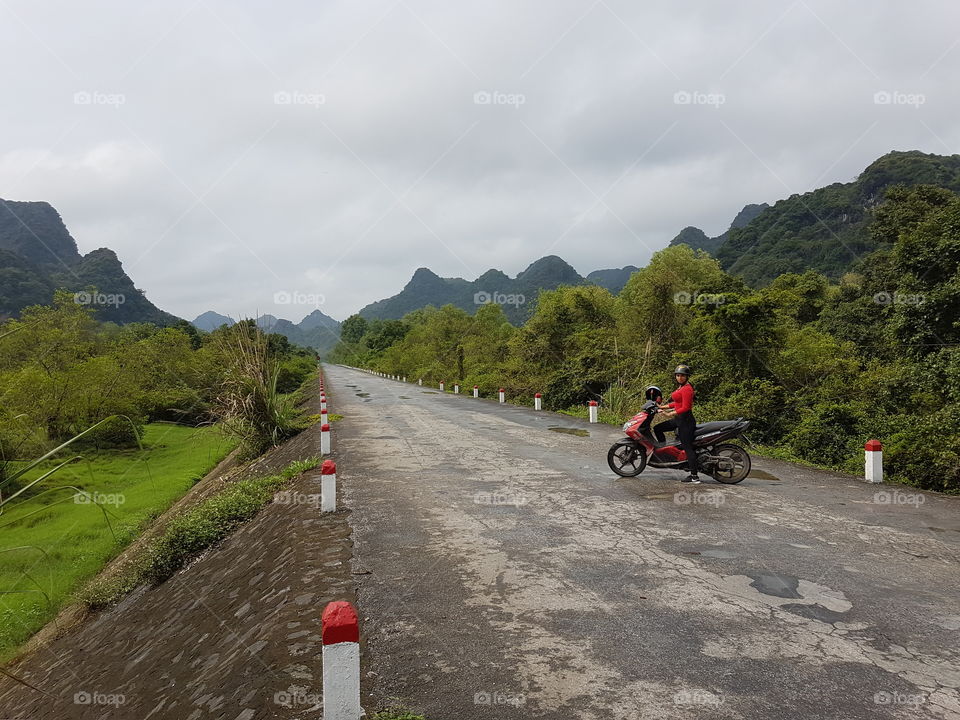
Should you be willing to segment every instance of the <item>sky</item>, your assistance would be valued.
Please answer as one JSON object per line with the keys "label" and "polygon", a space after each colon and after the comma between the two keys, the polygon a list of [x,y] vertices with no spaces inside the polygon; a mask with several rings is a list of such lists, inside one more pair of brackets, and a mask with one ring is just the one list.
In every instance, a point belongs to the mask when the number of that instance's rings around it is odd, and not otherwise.
{"label": "sky", "polygon": [[960,3],[815,1],[651,2],[632,0],[493,0],[477,3],[406,0],[269,2],[201,0],[163,2],[0,0],[0,198],[48,201],[59,211],[82,253],[105,246],[117,251],[127,273],[157,306],[189,320],[207,309],[234,316],[268,313],[296,321],[317,308],[338,319],[400,291],[417,267],[472,280],[491,267],[514,275],[545,254],[560,255],[582,274],[601,268],[642,265],[688,224],[719,235],[746,203],[768,202],[855,177],[872,161],[893,149],[952,154],[960,148],[960,95],[954,90],[960,58]]}

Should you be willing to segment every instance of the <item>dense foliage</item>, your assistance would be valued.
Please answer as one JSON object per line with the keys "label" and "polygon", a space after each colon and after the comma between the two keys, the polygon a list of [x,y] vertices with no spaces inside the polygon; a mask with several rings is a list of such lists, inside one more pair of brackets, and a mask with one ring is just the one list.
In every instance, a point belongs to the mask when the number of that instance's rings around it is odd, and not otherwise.
{"label": "dense foliage", "polygon": [[863,441],[875,436],[886,444],[886,468],[896,479],[930,489],[960,492],[960,349],[960,199],[948,190],[922,186],[893,189],[871,225],[871,242],[883,249],[865,257],[854,270],[835,282],[814,271],[780,275],[762,289],[752,289],[708,255],[680,244],[659,252],[616,296],[596,286],[569,286],[541,293],[531,318],[521,327],[513,327],[497,305],[484,306],[474,316],[452,305],[416,310],[399,321],[368,320],[355,316],[344,322],[342,340],[330,360],[436,382],[478,385],[489,395],[502,386],[518,402],[542,391],[546,406],[561,410],[596,398],[620,416],[634,412],[647,383],[672,388],[671,367],[682,361],[694,367],[699,421],[742,415],[754,419],[752,440],[780,447],[796,458],[862,472]]}
{"label": "dense foliage", "polygon": [[27,307],[20,318],[0,325],[0,483],[7,462],[30,458],[112,416],[124,417],[104,424],[82,439],[99,447],[135,445],[138,428],[151,421],[172,421],[196,425],[225,418],[220,413],[228,397],[237,401],[237,384],[249,381],[252,365],[238,356],[237,335],[260,349],[261,373],[271,373],[271,390],[280,395],[293,392],[316,367],[314,352],[293,346],[281,335],[265,335],[249,322],[203,334],[185,322],[165,329],[149,324],[118,325],[96,322],[90,309],[75,303],[70,293],[59,293],[53,305]]}

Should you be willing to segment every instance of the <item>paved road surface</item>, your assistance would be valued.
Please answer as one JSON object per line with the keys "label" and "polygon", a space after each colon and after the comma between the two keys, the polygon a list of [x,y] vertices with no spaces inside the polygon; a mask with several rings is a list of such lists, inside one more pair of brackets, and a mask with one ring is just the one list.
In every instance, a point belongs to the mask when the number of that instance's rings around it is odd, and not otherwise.
{"label": "paved road surface", "polygon": [[[366,692],[381,702],[392,697],[438,720],[472,718],[815,718],[960,717],[960,570],[960,499],[917,494],[908,488],[869,486],[848,477],[757,459],[755,475],[736,486],[681,487],[678,472],[649,470],[636,479],[618,479],[605,466],[605,450],[619,434],[617,429],[400,383],[334,365],[326,370],[338,410],[347,416],[337,427],[337,450],[354,532],[354,572],[361,573],[358,599],[364,622]],[[558,432],[555,428],[589,430],[589,438]]]}

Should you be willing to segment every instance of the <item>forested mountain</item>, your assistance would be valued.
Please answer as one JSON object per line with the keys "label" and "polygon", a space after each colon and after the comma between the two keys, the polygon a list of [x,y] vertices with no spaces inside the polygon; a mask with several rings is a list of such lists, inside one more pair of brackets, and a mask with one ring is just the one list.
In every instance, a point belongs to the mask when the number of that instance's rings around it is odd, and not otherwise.
{"label": "forested mountain", "polygon": [[[291,343],[304,347],[312,348],[322,355],[337,344],[340,334],[340,323],[319,310],[315,310],[298,323],[266,314],[257,318],[256,324],[265,331],[284,335]],[[208,310],[196,318],[190,323],[198,329],[210,332],[223,325],[231,326],[236,322],[233,318]]]}
{"label": "forested mountain", "polygon": [[437,307],[450,304],[473,313],[483,305],[493,303],[501,305],[507,317],[515,324],[522,323],[530,314],[540,291],[554,289],[562,285],[596,284],[606,288],[612,292],[618,292],[637,268],[633,266],[594,271],[585,278],[558,256],[546,256],[534,262],[513,279],[497,269],[488,270],[472,282],[459,278],[442,278],[427,268],[419,268],[401,292],[387,299],[372,303],[360,310],[359,315],[367,319],[398,319],[412,311],[430,305]]}
{"label": "forested mountain", "polygon": [[168,325],[178,322],[178,318],[159,309],[149,301],[126,274],[117,256],[112,250],[101,248],[82,256],[58,213],[47,202],[20,202],[0,200],[0,316],[18,316],[21,310],[30,305],[51,303],[55,289],[62,288],[75,293],[78,302],[94,308],[98,320],[121,323],[146,322]]}
{"label": "forested mountain", "polygon": [[886,191],[895,184],[910,187],[922,184],[940,187],[955,192],[960,191],[960,155],[943,156],[912,151],[895,151],[883,156],[871,164],[853,182],[837,183],[778,201],[772,206],[747,206],[738,218],[751,207],[762,210],[740,227],[736,221],[729,231],[716,238],[708,238],[698,228],[687,228],[671,242],[705,250],[715,256],[726,270],[754,286],[764,286],[782,274],[813,269],[833,279],[839,278],[868,253],[886,246],[868,231],[876,206],[883,201]]}
{"label": "forested mountain", "polygon": [[719,249],[727,240],[732,230],[744,227],[769,207],[765,202],[760,204],[748,204],[735,217],[727,231],[713,238],[708,237],[700,228],[689,226],[685,228],[671,241],[670,245],[686,244],[694,249],[702,249],[715,256]]}

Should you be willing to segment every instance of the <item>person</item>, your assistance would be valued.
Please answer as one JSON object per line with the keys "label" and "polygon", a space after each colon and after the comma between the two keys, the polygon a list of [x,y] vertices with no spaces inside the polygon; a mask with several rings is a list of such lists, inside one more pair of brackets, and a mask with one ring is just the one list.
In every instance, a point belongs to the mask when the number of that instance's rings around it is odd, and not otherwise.
{"label": "person", "polygon": [[688,460],[689,474],[681,481],[686,483],[697,484],[701,482],[699,478],[694,443],[696,427],[696,421],[693,412],[695,393],[693,386],[689,383],[690,370],[688,366],[682,364],[677,366],[673,374],[679,387],[671,395],[671,402],[666,405],[657,404],[660,408],[668,413],[667,420],[654,426],[653,430],[659,442],[663,443],[665,439],[664,431],[674,429]]}

